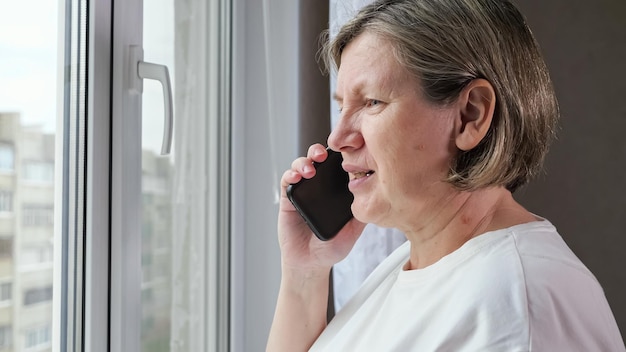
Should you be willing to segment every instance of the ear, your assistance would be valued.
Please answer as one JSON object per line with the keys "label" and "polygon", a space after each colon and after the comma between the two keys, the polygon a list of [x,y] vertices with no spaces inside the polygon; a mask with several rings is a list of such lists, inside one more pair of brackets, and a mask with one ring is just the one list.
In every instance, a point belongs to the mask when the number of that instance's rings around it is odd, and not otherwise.
{"label": "ear", "polygon": [[456,146],[461,150],[466,151],[470,150],[478,145],[487,133],[491,125],[495,108],[496,98],[495,91],[491,83],[484,79],[475,79],[468,84],[463,90],[458,98],[459,110],[460,114],[456,121],[456,129],[457,133],[455,139]]}

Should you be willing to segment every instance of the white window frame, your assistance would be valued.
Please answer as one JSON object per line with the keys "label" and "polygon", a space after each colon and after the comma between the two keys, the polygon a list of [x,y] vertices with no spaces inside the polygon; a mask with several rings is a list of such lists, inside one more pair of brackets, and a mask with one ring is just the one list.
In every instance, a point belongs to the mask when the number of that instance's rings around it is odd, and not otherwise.
{"label": "white window frame", "polygon": [[[109,351],[109,220],[110,126],[111,38],[112,0],[61,0],[59,4],[59,48],[57,68],[59,87],[57,98],[58,103],[55,154],[55,206],[54,277],[52,343],[53,351],[73,352],[78,351]],[[87,85],[76,88],[74,83],[86,81]],[[81,47],[81,54],[76,57],[76,47]],[[76,68],[76,60],[81,62]]]}
{"label": "white window frame", "polygon": [[[140,351],[140,279],[141,270],[139,194],[141,155],[140,135],[141,97],[138,92],[129,90],[130,69],[128,59],[128,47],[142,44],[142,0],[117,1],[113,8],[110,1],[95,0],[89,4],[89,47],[87,115],[89,119],[87,134],[87,148],[85,176],[86,194],[85,200],[86,216],[84,258],[75,258],[77,267],[84,259],[85,275],[74,282],[85,285],[84,312],[84,337],[78,336],[82,325],[76,325],[68,340],[68,349],[91,351]],[[212,51],[221,54],[210,57],[208,64],[210,73],[219,78],[210,81],[213,94],[210,98],[211,113],[224,119],[211,120],[209,129],[212,134],[206,137],[210,141],[209,194],[220,195],[209,200],[209,232],[220,235],[209,236],[207,257],[208,295],[207,309],[218,315],[205,318],[207,351],[223,351],[229,343],[229,304],[230,243],[229,232],[230,148],[221,148],[230,143],[229,52],[229,38],[230,0],[223,0],[208,3],[209,27],[219,26],[220,31],[212,31],[211,45]],[[110,283],[102,279],[110,276]]]}

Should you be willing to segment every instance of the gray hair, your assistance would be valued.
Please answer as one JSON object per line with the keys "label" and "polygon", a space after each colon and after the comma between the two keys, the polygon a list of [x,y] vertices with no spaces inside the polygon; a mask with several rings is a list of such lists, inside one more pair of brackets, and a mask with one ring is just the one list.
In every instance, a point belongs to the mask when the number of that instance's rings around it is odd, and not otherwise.
{"label": "gray hair", "polygon": [[491,83],[496,93],[496,106],[490,130],[478,146],[468,151],[460,150],[452,163],[447,181],[462,190],[471,190],[494,185],[502,185],[512,191],[525,184],[540,171],[554,133],[559,116],[558,105],[550,77],[538,45],[519,10],[508,0],[379,0],[365,7],[350,21],[344,25],[334,39],[325,43],[321,53],[327,68],[338,68],[341,63],[341,55],[346,46],[361,33],[368,32],[390,41],[394,49],[395,58],[415,76],[426,99],[434,103],[444,105],[454,102],[464,88],[474,79],[483,78]]}

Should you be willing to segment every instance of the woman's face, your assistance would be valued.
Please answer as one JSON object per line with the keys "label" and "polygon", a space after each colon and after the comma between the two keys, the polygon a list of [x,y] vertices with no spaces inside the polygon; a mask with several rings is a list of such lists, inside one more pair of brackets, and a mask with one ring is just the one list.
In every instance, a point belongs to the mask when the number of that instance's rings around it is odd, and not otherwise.
{"label": "woman's face", "polygon": [[343,168],[350,174],[350,189],[354,195],[352,210],[356,218],[364,222],[371,222],[382,226],[404,228],[429,220],[428,210],[436,208],[437,203],[452,191],[452,186],[444,181],[448,174],[450,162],[456,150],[454,142],[454,108],[437,106],[422,97],[419,81],[397,62],[392,52],[392,46],[378,36],[365,32],[349,43],[343,52],[338,73],[335,97],[341,109],[341,117],[327,141],[332,149],[341,152],[344,158]]}

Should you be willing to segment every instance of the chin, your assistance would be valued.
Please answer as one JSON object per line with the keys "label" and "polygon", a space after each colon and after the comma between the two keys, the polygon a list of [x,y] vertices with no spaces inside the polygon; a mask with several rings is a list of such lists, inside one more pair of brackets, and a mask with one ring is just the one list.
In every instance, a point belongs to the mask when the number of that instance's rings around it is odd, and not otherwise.
{"label": "chin", "polygon": [[357,206],[353,203],[351,207],[351,211],[352,213],[354,218],[359,221],[364,223],[368,223],[369,222],[366,216],[364,216],[365,214],[361,211],[360,207]]}
{"label": "chin", "polygon": [[396,227],[391,223],[395,219],[394,214],[394,209],[391,203],[384,201],[373,202],[369,197],[367,202],[360,202],[355,196],[355,201],[352,203],[351,210],[355,219],[363,223],[376,225],[382,227]]}
{"label": "chin", "polygon": [[372,210],[366,207],[365,208],[361,206],[357,205],[353,203],[351,208],[354,218],[359,221],[363,223],[372,223],[378,225],[379,221],[380,213],[372,214]]}

